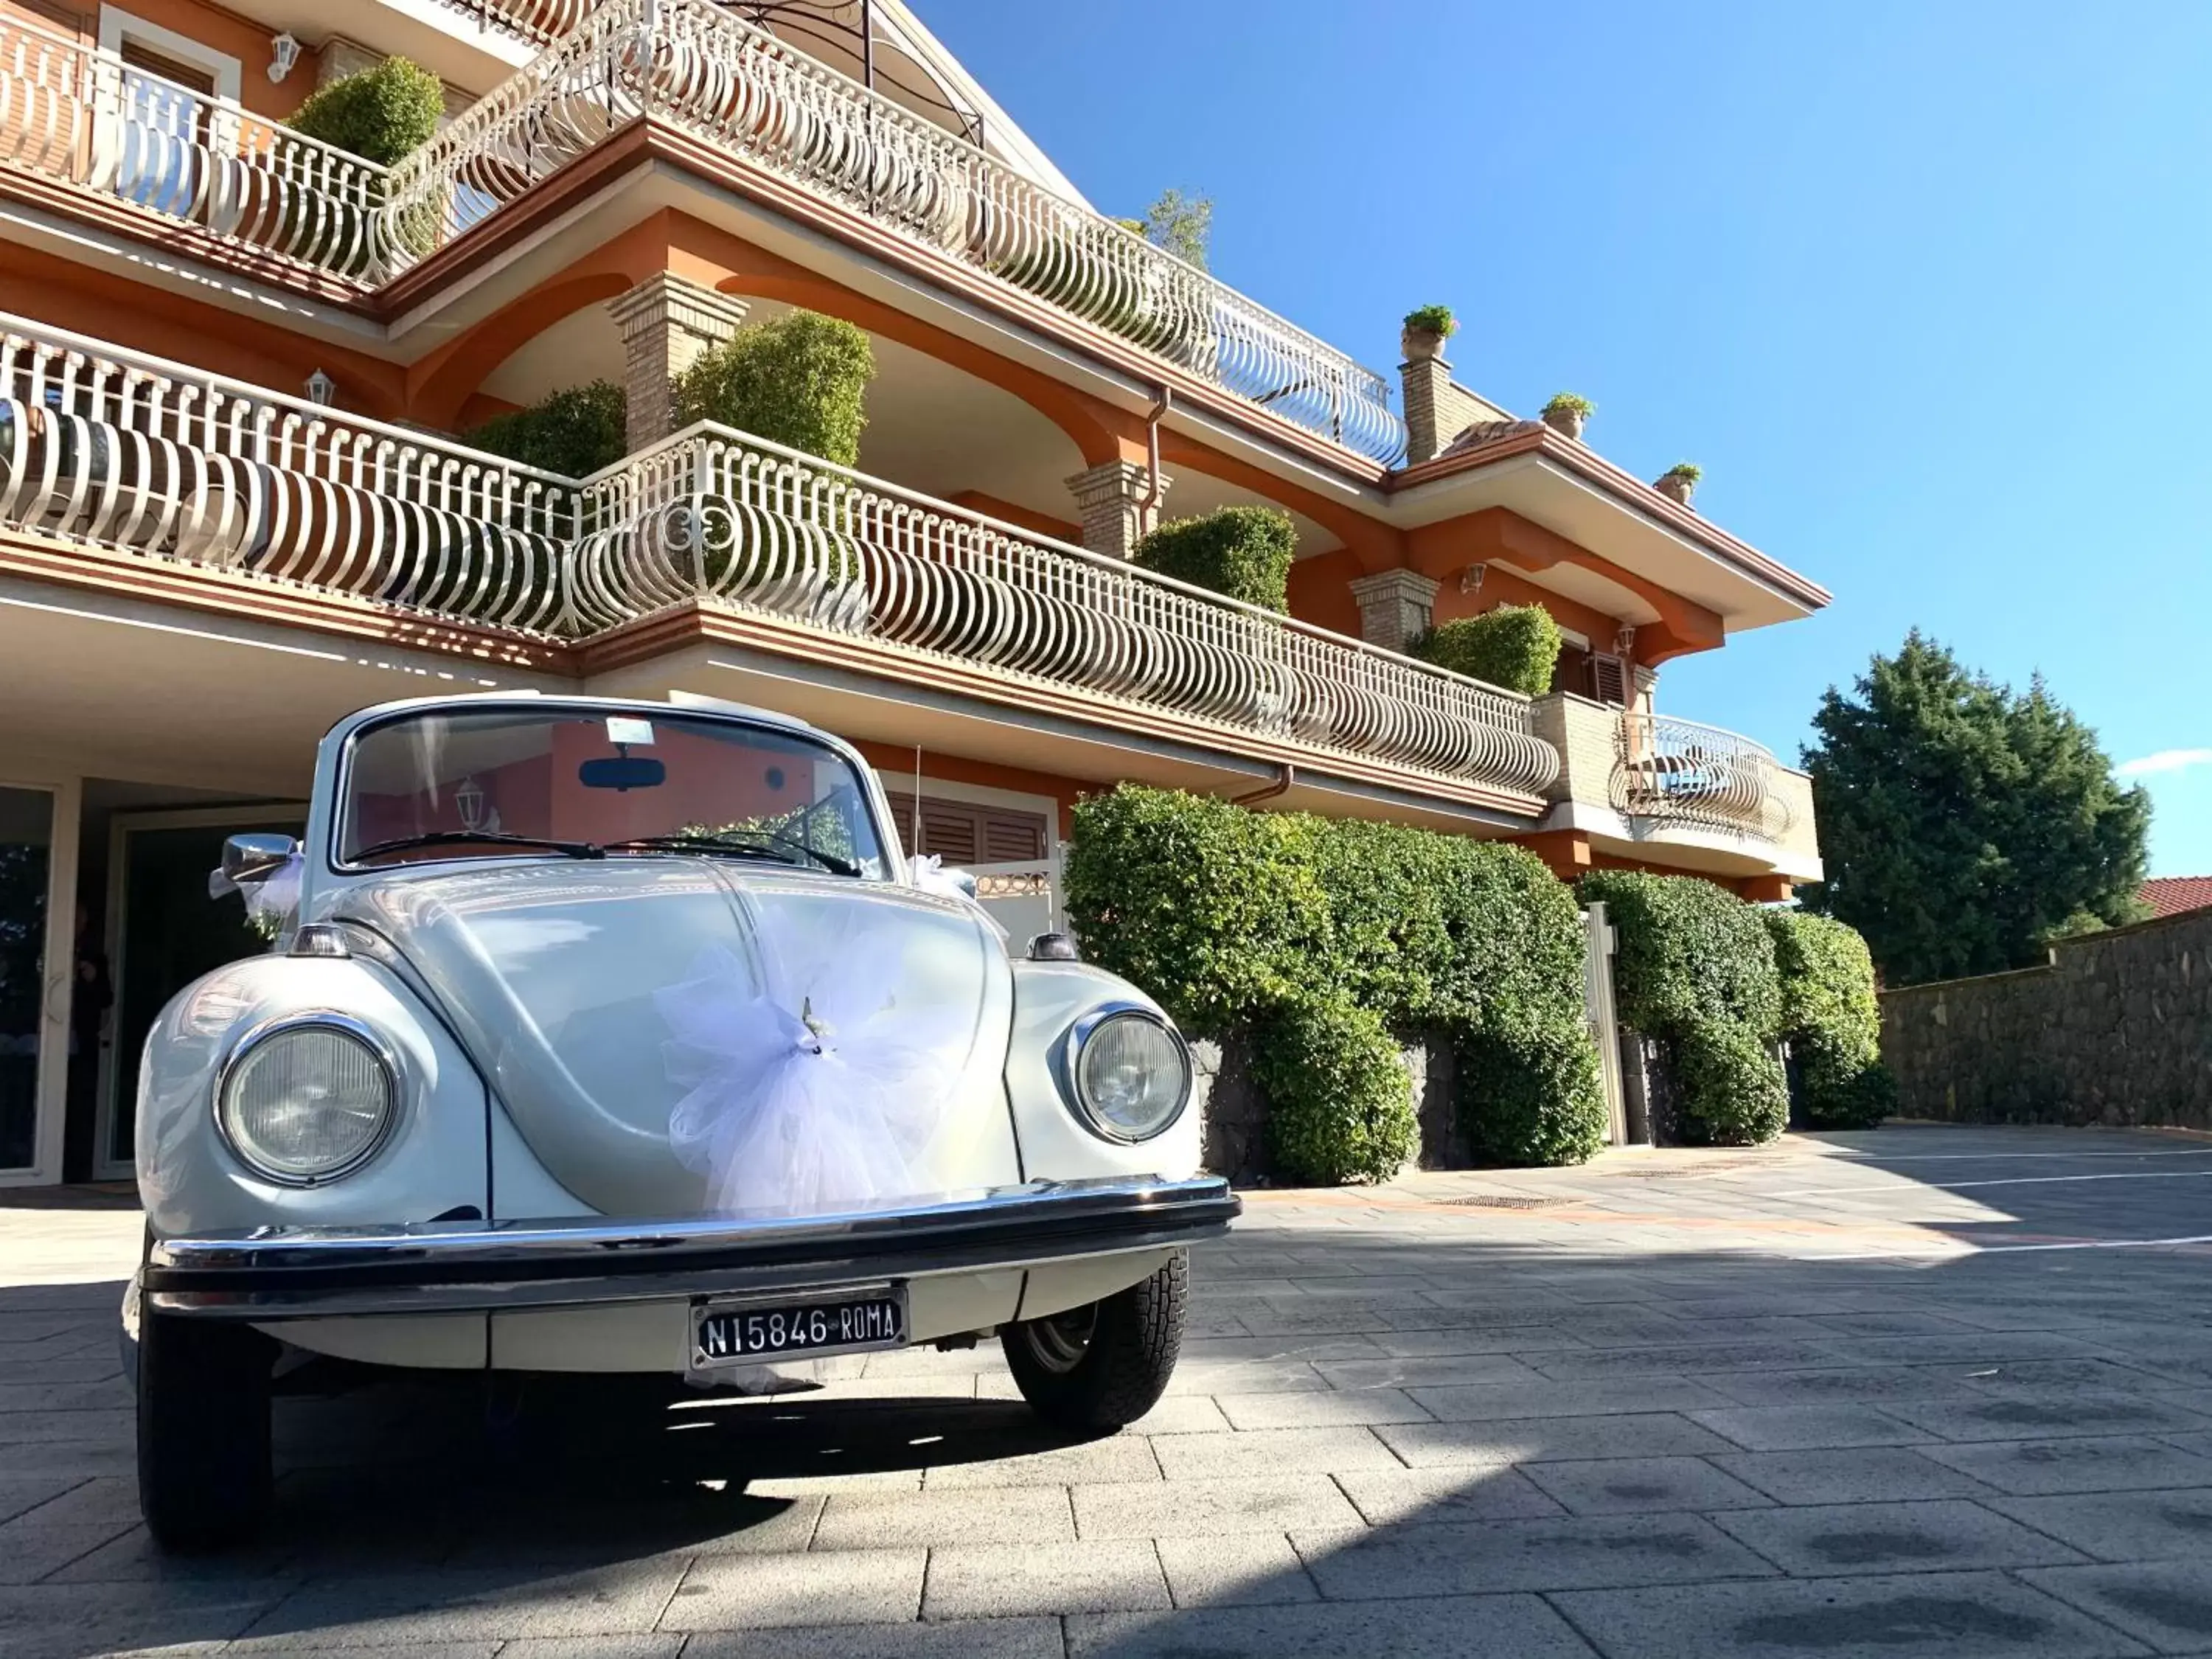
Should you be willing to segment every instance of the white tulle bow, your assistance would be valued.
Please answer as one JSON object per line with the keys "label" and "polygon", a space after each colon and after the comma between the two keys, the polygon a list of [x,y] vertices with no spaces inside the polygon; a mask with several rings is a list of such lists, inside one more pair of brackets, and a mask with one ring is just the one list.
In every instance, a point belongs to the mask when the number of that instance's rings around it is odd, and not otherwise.
{"label": "white tulle bow", "polygon": [[940,855],[930,854],[909,859],[908,864],[909,885],[933,896],[960,900],[994,930],[1002,942],[1010,937],[1007,930],[975,896],[973,875],[956,874],[945,869]]}
{"label": "white tulle bow", "polygon": [[670,1142],[680,1163],[708,1177],[708,1203],[716,1210],[810,1213],[881,1203],[937,1189],[926,1152],[959,1066],[967,1034],[897,1001],[906,923],[894,913],[874,918],[857,904],[839,921],[806,927],[804,939],[760,938],[764,985],[732,950],[710,945],[695,958],[689,980],[655,993],[655,1005],[672,1035],[663,1048],[670,1080],[686,1091],[671,1111]]}
{"label": "white tulle bow", "polygon": [[241,896],[250,925],[264,938],[276,939],[295,917],[300,901],[304,866],[303,854],[295,851],[261,880],[242,884],[234,881],[219,867],[210,872],[207,884],[210,899],[218,899],[234,892]]}

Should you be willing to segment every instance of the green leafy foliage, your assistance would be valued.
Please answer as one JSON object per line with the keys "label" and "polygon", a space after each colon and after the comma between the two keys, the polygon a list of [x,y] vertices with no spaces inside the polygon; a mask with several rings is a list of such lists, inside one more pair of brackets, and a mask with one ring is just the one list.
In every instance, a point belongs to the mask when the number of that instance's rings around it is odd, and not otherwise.
{"label": "green leafy foliage", "polygon": [[1774,945],[1764,912],[1702,878],[1602,870],[1583,878],[1577,889],[1583,902],[1603,902],[1618,938],[1614,976],[1617,1010],[1623,1024],[1672,1045],[1683,1100],[1682,1133],[1691,1140],[1729,1144],[1771,1139],[1785,1127],[1788,1116],[1787,1077],[1769,1047],[1780,1028],[1784,1002]]}
{"label": "green leafy foliage", "polygon": [[434,137],[444,111],[444,92],[440,78],[412,62],[396,57],[322,87],[307,97],[285,123],[290,129],[383,166],[393,165]]}
{"label": "green leafy foliage", "polygon": [[778,319],[740,328],[730,340],[706,352],[672,382],[672,403],[678,426],[708,419],[848,468],[858,465],[866,391],[876,370],[867,334],[850,322],[796,308]]}
{"label": "green leafy foliage", "polygon": [[1702,468],[1694,463],[1679,462],[1668,469],[1662,477],[1678,478],[1693,485],[1701,480],[1703,474]]}
{"label": "green leafy foliage", "polygon": [[1279,1164],[1304,1181],[1332,1184],[1363,1180],[1385,1180],[1396,1174],[1418,1148],[1418,1130],[1408,1077],[1397,1047],[1380,1015],[1341,996],[1323,994],[1288,1001],[1263,1024],[1254,1048],[1255,1073],[1269,1101],[1269,1139]]}
{"label": "green leafy foliage", "polygon": [[623,388],[611,380],[601,380],[555,392],[534,405],[501,416],[465,434],[465,441],[474,447],[525,465],[580,478],[622,459],[626,453],[625,397]]}
{"label": "green leafy foliage", "polygon": [[1200,270],[1207,269],[1213,203],[1209,197],[1195,192],[1189,194],[1170,186],[1149,207],[1141,221],[1124,222],[1149,241]]}
{"label": "green leafy foliage", "polygon": [[1391,1174],[1413,1148],[1411,1127],[1401,1141],[1376,1074],[1378,1032],[1410,1109],[1410,1092],[1390,1035],[1431,1032],[1452,1042],[1461,1060],[1455,1109],[1473,1142],[1499,1163],[1560,1163],[1589,1157],[1604,1138],[1596,1057],[1582,1025],[1583,956],[1581,918],[1572,894],[1531,854],[1507,845],[1384,824],[1250,811],[1211,798],[1126,786],[1079,803],[1066,876],[1068,912],[1090,959],[1142,985],[1195,1036],[1251,1034],[1284,1169],[1301,1179],[1338,1180]]}
{"label": "green leafy foliage", "polygon": [[1297,532],[1289,514],[1279,508],[1240,504],[1161,525],[1138,542],[1133,559],[1138,566],[1280,614],[1288,612],[1287,577],[1296,553]]}
{"label": "green leafy foliage", "polygon": [[1554,413],[1577,415],[1587,419],[1595,415],[1595,405],[1588,398],[1571,392],[1562,392],[1554,394],[1543,407],[1541,413],[1547,416]]}
{"label": "green leafy foliage", "polygon": [[2144,790],[2120,787],[2094,732],[2051,697],[2039,677],[2023,696],[1963,667],[1949,651],[1913,631],[1894,657],[1876,656],[1848,696],[1831,687],[1814,717],[1816,741],[1805,750],[1819,821],[1826,882],[1800,891],[1807,908],[1850,924],[1863,935],[1886,982],[1900,985],[2010,969],[2040,961],[2045,940],[2088,919],[2113,926],[2140,919],[2150,804]]}
{"label": "green leafy foliage", "polygon": [[1455,314],[1449,307],[1442,305],[1425,305],[1407,313],[1402,321],[1402,327],[1407,331],[1435,334],[1447,337],[1455,333],[1458,326]]}
{"label": "green leafy foliage", "polygon": [[1552,614],[1539,605],[1500,605],[1479,616],[1447,622],[1421,634],[1407,643],[1409,654],[1491,684],[1535,696],[1548,692],[1564,641]]}
{"label": "green leafy foliage", "polygon": [[1863,937],[1841,921],[1798,910],[1773,909],[1763,913],[1773,939],[1781,992],[1780,1034],[1787,1040],[1798,1070],[1805,1121],[1810,1127],[1830,1128],[1871,1127],[1892,1108],[1896,1086],[1880,1058],[1880,1012],[1872,961]]}

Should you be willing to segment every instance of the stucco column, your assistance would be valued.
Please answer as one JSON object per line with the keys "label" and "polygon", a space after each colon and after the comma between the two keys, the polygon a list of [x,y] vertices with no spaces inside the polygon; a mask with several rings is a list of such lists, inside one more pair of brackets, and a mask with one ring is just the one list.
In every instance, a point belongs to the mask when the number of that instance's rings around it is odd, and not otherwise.
{"label": "stucco column", "polygon": [[708,349],[732,338],[750,309],[746,301],[664,271],[609,302],[607,308],[621,331],[625,357],[626,440],[633,453],[668,435],[673,429],[670,382]]}
{"label": "stucco column", "polygon": [[[1131,556],[1139,540],[1158,525],[1157,507],[1148,510],[1145,504],[1151,489],[1152,475],[1146,466],[1123,460],[1114,460],[1094,466],[1064,481],[1076,499],[1081,519],[1083,545],[1091,551],[1122,560]],[[1171,481],[1163,473],[1158,486],[1164,495]]]}
{"label": "stucco column", "polygon": [[1361,611],[1362,635],[1369,643],[1401,652],[1410,639],[1431,627],[1434,599],[1440,582],[1409,569],[1397,568],[1353,579],[1347,584]]}

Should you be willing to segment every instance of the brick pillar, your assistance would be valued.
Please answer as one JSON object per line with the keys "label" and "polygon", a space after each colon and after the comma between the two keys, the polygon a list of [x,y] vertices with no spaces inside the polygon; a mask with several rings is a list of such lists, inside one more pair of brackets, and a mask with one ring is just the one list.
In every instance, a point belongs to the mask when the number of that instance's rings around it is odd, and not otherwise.
{"label": "brick pillar", "polygon": [[1401,364],[1404,417],[1407,431],[1406,465],[1414,465],[1435,458],[1457,432],[1444,429],[1453,407],[1451,368],[1441,355],[1431,357],[1414,357]]}
{"label": "brick pillar", "polygon": [[1347,583],[1361,611],[1362,635],[1369,643],[1401,652],[1408,641],[1431,625],[1433,601],[1440,583],[1409,569],[1397,568],[1354,579]]}
{"label": "brick pillar", "polygon": [[[1090,550],[1115,558],[1128,559],[1142,536],[1156,526],[1158,510],[1147,511],[1144,504],[1150,489],[1151,473],[1146,466],[1117,459],[1094,466],[1066,480],[1080,511],[1083,545]],[[1172,482],[1163,474],[1159,485],[1163,494]]]}
{"label": "brick pillar", "polygon": [[609,302],[607,308],[621,331],[625,356],[626,442],[633,453],[668,435],[674,429],[670,382],[709,349],[729,340],[742,323],[749,308],[747,302],[664,271]]}

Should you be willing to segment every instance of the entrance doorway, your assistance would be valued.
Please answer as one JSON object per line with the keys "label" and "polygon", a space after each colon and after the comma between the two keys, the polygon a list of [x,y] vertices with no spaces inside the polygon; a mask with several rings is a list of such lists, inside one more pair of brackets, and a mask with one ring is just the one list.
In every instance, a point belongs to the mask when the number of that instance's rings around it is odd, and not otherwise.
{"label": "entrance doorway", "polygon": [[111,821],[107,899],[108,952],[116,1002],[101,1063],[93,1173],[97,1180],[127,1179],[133,1174],[137,1076],[139,1056],[156,1017],[179,989],[215,968],[266,951],[268,942],[249,927],[244,905],[236,896],[210,896],[207,878],[220,865],[223,843],[231,834],[258,832],[302,836],[306,807],[277,804],[257,807],[115,812]]}
{"label": "entrance doorway", "polygon": [[67,900],[75,881],[75,795],[73,787],[0,783],[0,1186],[45,1183],[58,1177],[63,1095],[67,1067],[73,910]]}

